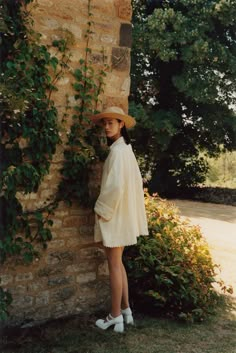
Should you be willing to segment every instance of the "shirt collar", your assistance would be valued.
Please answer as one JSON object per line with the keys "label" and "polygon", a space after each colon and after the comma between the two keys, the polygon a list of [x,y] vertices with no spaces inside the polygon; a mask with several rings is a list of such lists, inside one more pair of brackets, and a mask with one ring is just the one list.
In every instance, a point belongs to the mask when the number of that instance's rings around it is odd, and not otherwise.
{"label": "shirt collar", "polygon": [[110,149],[111,149],[117,145],[125,143],[123,136],[122,136],[116,140],[110,147]]}

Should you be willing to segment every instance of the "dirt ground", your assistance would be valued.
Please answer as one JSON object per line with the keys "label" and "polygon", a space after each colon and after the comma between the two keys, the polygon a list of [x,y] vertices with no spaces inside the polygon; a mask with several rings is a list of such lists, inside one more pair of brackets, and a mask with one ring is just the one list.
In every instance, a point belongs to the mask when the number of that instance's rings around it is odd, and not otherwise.
{"label": "dirt ground", "polygon": [[189,218],[193,224],[200,226],[201,230],[209,245],[214,262],[220,265],[221,270],[220,277],[224,280],[226,285],[232,285],[234,292],[233,296],[236,298],[236,207],[231,206],[183,200],[170,200],[179,208],[181,216]]}

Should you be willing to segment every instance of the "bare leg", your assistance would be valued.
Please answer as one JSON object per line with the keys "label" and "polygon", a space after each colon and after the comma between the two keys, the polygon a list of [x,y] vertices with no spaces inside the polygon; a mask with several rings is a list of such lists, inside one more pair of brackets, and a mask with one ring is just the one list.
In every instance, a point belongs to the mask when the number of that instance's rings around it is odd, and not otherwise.
{"label": "bare leg", "polygon": [[122,300],[121,305],[122,309],[125,309],[129,307],[129,300],[128,283],[127,276],[125,267],[124,266],[122,262]]}
{"label": "bare leg", "polygon": [[111,296],[111,315],[114,317],[121,315],[121,304],[122,298],[123,284],[122,255],[123,251],[123,247],[107,248],[108,247],[105,248],[108,261],[109,273],[110,278]]}

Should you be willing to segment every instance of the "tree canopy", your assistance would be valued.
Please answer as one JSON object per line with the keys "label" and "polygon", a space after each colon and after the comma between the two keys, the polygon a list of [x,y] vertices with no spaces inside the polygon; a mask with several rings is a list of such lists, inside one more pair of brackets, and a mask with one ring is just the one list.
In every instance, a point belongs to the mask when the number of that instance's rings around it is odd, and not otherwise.
{"label": "tree canopy", "polygon": [[134,30],[133,37],[132,62],[132,84],[130,100],[131,112],[136,115],[140,123],[136,131],[138,152],[146,158],[148,167],[154,170],[154,184],[162,185],[162,189],[180,186],[188,186],[196,184],[204,180],[207,168],[205,161],[199,157],[200,151],[204,151],[211,156],[217,155],[222,147],[227,150],[236,150],[236,26],[236,1],[218,0],[173,0],[139,1],[133,0],[133,7],[134,12],[133,21]]}

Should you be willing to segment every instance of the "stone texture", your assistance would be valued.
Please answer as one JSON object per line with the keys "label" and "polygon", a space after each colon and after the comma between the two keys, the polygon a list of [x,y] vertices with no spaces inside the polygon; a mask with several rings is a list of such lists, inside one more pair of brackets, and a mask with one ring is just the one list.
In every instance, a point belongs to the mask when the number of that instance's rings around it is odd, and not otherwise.
{"label": "stone texture", "polygon": [[40,292],[38,296],[36,298],[35,302],[36,306],[44,306],[48,305],[50,300],[50,296],[49,291],[43,291],[41,292]]}
{"label": "stone texture", "polygon": [[21,273],[17,274],[15,278],[16,282],[26,282],[33,279],[33,275],[30,271],[29,273]]}
{"label": "stone texture", "polygon": [[70,298],[74,295],[76,291],[75,287],[64,287],[64,288],[57,290],[52,294],[52,300],[57,301],[62,301],[66,300]]}
{"label": "stone texture", "polygon": [[51,253],[46,256],[46,263],[50,265],[56,265],[60,264],[61,265],[70,264],[74,262],[75,254],[70,251],[60,252],[59,251]]}
{"label": "stone texture", "polygon": [[130,78],[125,78],[125,79],[122,84],[121,87],[121,89],[122,95],[127,96],[127,94],[130,90],[131,81]]}
{"label": "stone texture", "polygon": [[79,232],[82,237],[87,236],[93,236],[94,228],[93,226],[89,225],[82,225],[81,227],[80,225]]}
{"label": "stone texture", "polygon": [[8,284],[13,282],[13,277],[14,279],[13,275],[4,274],[0,274],[0,283],[3,287],[4,286]]}
{"label": "stone texture", "polygon": [[128,112],[127,106],[128,100],[128,99],[129,98],[120,96],[121,97],[106,96],[104,100],[104,108],[111,106],[116,106],[121,107],[127,114]]}
{"label": "stone texture", "polygon": [[[10,317],[9,321],[12,325],[21,324],[26,327],[39,322],[85,311],[89,313],[99,309],[103,309],[108,305],[109,294],[108,268],[103,249],[93,242],[94,210],[79,207],[76,201],[70,206],[61,201],[52,218],[53,222],[52,231],[53,238],[46,250],[38,243],[36,247],[41,254],[30,266],[15,265],[12,259],[1,267],[1,285],[9,288],[13,296],[13,302],[10,308]],[[120,106],[126,113],[128,109],[128,99],[130,84],[129,74],[130,64],[131,27],[130,22],[132,13],[131,0],[93,0],[93,38],[89,44],[92,51],[88,58],[96,71],[102,69],[105,62],[109,67],[105,80],[106,86],[98,106],[100,110],[112,105]],[[68,95],[71,108],[80,103],[74,97],[72,71],[78,67],[80,59],[85,57],[86,38],[83,38],[87,28],[88,17],[87,12],[88,0],[37,0],[38,6],[30,5],[35,23],[35,30],[41,33],[41,43],[50,47],[52,40],[67,38],[71,55],[71,59],[69,63],[70,69],[59,81],[57,86],[58,90],[52,92],[51,98],[55,103],[59,116],[59,124],[62,120]],[[63,163],[65,145],[72,120],[72,112],[62,127],[61,136],[62,143],[57,149],[52,162],[49,173],[43,180],[37,193],[25,194],[18,193],[17,196],[23,204],[23,210],[30,211],[44,206],[54,198],[61,178],[61,170]],[[93,165],[90,170],[89,182],[90,196],[95,200],[99,195],[102,167],[102,163],[98,162]],[[28,142],[23,140],[19,142],[23,146]],[[49,50],[55,55],[55,48]]]}
{"label": "stone texture", "polygon": [[52,286],[65,285],[71,283],[73,278],[70,276],[59,276],[61,277],[56,277],[48,279],[48,286]]}
{"label": "stone texture", "polygon": [[98,275],[101,276],[107,276],[109,275],[109,271],[107,262],[103,262],[105,263],[100,264],[98,268]]}
{"label": "stone texture", "polygon": [[85,216],[67,216],[69,217],[65,217],[63,221],[63,226],[68,227],[79,227],[81,225],[87,224],[88,218]]}
{"label": "stone texture", "polygon": [[68,239],[66,242],[67,249],[68,248],[75,248],[80,246],[81,242],[80,238],[70,238],[72,239]]}
{"label": "stone texture", "polygon": [[132,16],[132,10],[131,1],[127,0],[116,0],[115,2],[116,8],[117,6],[118,16],[121,18],[125,20],[130,21]]}
{"label": "stone texture", "polygon": [[131,48],[132,44],[132,24],[122,23],[120,29],[120,40],[119,45],[122,47],[127,47]]}
{"label": "stone texture", "polygon": [[84,284],[89,282],[97,280],[96,279],[96,273],[94,272],[89,272],[87,273],[81,274],[76,277],[76,281],[81,284]]}
{"label": "stone texture", "polygon": [[57,240],[51,240],[48,244],[48,248],[49,250],[54,249],[56,249],[64,247],[65,243],[65,241],[61,239]]}
{"label": "stone texture", "polygon": [[16,295],[18,296],[13,297],[14,302],[14,306],[22,308],[29,307],[31,307],[33,304],[33,297],[28,295],[23,295],[25,296],[21,295],[22,296]]}
{"label": "stone texture", "polygon": [[46,266],[42,268],[38,271],[38,274],[37,272],[38,277],[46,277],[44,278],[54,275],[62,274],[63,273],[63,269],[57,266],[58,267],[50,266]]}
{"label": "stone texture", "polygon": [[112,69],[114,69],[120,71],[128,71],[130,68],[130,53],[128,49],[127,48],[115,47],[113,48],[112,49]]}

